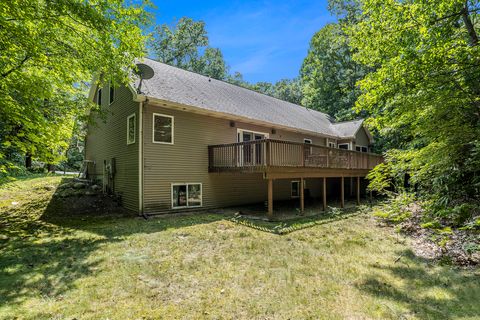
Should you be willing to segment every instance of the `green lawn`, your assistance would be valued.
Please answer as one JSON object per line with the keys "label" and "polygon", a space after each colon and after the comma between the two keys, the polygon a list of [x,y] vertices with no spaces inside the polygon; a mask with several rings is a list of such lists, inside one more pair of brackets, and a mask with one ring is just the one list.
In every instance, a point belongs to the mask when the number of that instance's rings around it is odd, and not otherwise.
{"label": "green lawn", "polygon": [[222,215],[206,214],[145,220],[136,217],[77,215],[66,207],[61,210],[50,202],[54,189],[62,177],[38,177],[0,185],[0,232],[5,235],[0,240],[0,318],[41,319],[184,319],[336,319],[366,319],[370,318],[393,319],[478,319],[480,315],[480,272],[432,264],[415,256],[409,248],[408,240],[394,233],[392,229],[379,227],[368,214],[351,215],[284,235],[277,235],[234,223]]}

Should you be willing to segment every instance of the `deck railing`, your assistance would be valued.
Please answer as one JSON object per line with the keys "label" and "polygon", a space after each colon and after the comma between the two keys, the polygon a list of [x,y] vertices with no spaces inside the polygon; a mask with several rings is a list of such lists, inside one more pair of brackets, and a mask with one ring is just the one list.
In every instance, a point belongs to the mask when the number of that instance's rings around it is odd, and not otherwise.
{"label": "deck railing", "polygon": [[371,169],[383,161],[383,157],[377,154],[367,153],[316,145],[286,141],[269,139],[218,145],[208,146],[209,158],[209,171],[256,170],[260,170],[269,167],[299,167],[349,169]]}

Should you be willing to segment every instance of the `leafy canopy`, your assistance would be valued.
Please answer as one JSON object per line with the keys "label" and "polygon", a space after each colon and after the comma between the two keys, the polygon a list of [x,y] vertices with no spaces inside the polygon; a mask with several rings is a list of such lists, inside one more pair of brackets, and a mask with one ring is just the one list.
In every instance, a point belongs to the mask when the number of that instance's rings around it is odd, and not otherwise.
{"label": "leafy canopy", "polygon": [[325,26],[313,36],[307,56],[304,60],[301,71],[303,98],[303,105],[326,113],[332,116],[338,120],[352,120],[356,115],[353,109],[356,100],[361,92],[355,83],[365,76],[367,69],[353,60],[348,38],[344,33],[340,24],[336,23],[332,23]]}
{"label": "leafy canopy", "polygon": [[156,28],[155,36],[151,44],[154,52],[158,60],[164,63],[195,72],[221,80],[227,78],[228,69],[220,49],[209,47],[209,41],[204,21],[195,21],[191,18],[183,17],[173,26],[162,24]]}
{"label": "leafy canopy", "polygon": [[51,163],[58,161],[69,143],[75,120],[84,115],[91,106],[86,101],[86,91],[93,73],[110,75],[108,79],[100,79],[97,81],[111,81],[116,84],[127,81],[127,69],[134,64],[134,58],[144,54],[144,37],[141,30],[149,18],[144,9],[145,3],[138,5],[128,5],[118,0],[94,0],[90,1],[76,0],[10,0],[0,2],[0,110],[0,167],[14,154],[30,155],[39,160]]}
{"label": "leafy canopy", "polygon": [[360,81],[362,93],[356,104],[357,111],[365,110],[373,116],[368,120],[390,143],[390,150],[387,154],[389,168],[381,167],[371,175],[377,179],[374,184],[381,186],[387,172],[398,181],[406,173],[410,175],[412,182],[418,186],[419,193],[439,206],[454,206],[461,202],[480,201],[480,47],[478,41],[479,24],[478,19],[479,5],[478,1],[428,1],[362,0],[362,14],[358,22],[349,25],[347,29],[356,62],[377,69]]}

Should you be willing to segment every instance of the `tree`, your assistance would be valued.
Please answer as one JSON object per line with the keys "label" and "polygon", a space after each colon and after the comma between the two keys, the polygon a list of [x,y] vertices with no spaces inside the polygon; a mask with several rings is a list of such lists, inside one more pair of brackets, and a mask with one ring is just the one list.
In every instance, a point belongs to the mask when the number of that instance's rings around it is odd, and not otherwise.
{"label": "tree", "polygon": [[192,67],[192,71],[206,75],[212,78],[221,80],[225,79],[228,71],[228,68],[224,60],[223,55],[219,48],[215,48],[207,47],[202,55]]}
{"label": "tree", "polygon": [[401,179],[406,174],[410,175],[412,182],[418,185],[420,195],[435,204],[436,208],[456,208],[463,203],[478,203],[480,194],[480,49],[478,42],[478,24],[477,19],[480,9],[478,1],[428,1],[362,0],[362,18],[348,28],[355,61],[376,69],[359,82],[363,92],[356,104],[357,110],[364,110],[373,116],[368,122],[380,131],[382,137],[395,141],[387,155],[387,168],[373,174],[379,179],[385,179],[385,172],[389,172],[393,179]]}
{"label": "tree", "polygon": [[360,91],[356,84],[358,80],[362,79],[368,71],[367,69],[352,59],[352,51],[349,46],[349,42],[348,38],[343,31],[341,25],[337,23],[331,23],[324,27],[314,35],[310,43],[310,47],[301,69],[301,76],[303,97],[302,104],[306,106],[326,113],[339,120],[350,120],[357,116],[353,109],[356,100],[360,93]]}
{"label": "tree", "polygon": [[301,105],[303,96],[302,93],[302,89],[299,78],[294,79],[283,79],[276,82],[274,86],[274,91],[273,96],[279,99]]}
{"label": "tree", "polygon": [[157,27],[155,36],[151,44],[155,55],[161,62],[181,68],[199,73],[217,79],[223,80],[227,78],[228,69],[220,49],[209,47],[209,42],[204,21],[195,21],[190,18],[183,17],[173,26],[163,24]]}
{"label": "tree", "polygon": [[111,81],[116,84],[128,81],[128,69],[133,66],[135,57],[142,56],[144,52],[142,28],[148,21],[148,16],[143,9],[144,5],[126,5],[122,1],[110,0],[85,1],[79,0],[12,0],[0,2],[0,110],[0,167],[4,168],[8,160],[5,156],[17,153],[50,163],[60,160],[69,143],[75,120],[84,115],[92,106],[86,102],[86,91],[94,74],[105,75],[98,78],[97,82]]}

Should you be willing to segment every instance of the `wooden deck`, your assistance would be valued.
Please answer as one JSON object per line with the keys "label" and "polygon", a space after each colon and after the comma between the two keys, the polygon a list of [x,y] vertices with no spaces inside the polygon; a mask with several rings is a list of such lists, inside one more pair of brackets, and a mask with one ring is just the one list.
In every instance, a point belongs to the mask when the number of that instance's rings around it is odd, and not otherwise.
{"label": "wooden deck", "polygon": [[340,199],[341,207],[344,208],[344,177],[356,177],[356,193],[357,203],[360,203],[360,178],[366,176],[370,170],[383,161],[383,157],[379,155],[310,144],[270,139],[263,139],[254,141],[208,146],[209,172],[216,172],[263,173],[264,179],[268,180],[268,214],[271,218],[273,214],[273,179],[287,179],[296,178],[300,179],[300,211],[304,212],[304,179],[309,178],[322,178],[322,207],[326,210],[326,198],[327,178],[337,177],[341,178]]}
{"label": "wooden deck", "polygon": [[384,160],[381,155],[327,147],[317,145],[269,139],[253,141],[209,146],[209,172],[263,172],[267,177],[279,174],[286,177],[294,174],[299,177],[318,177],[363,176]]}

